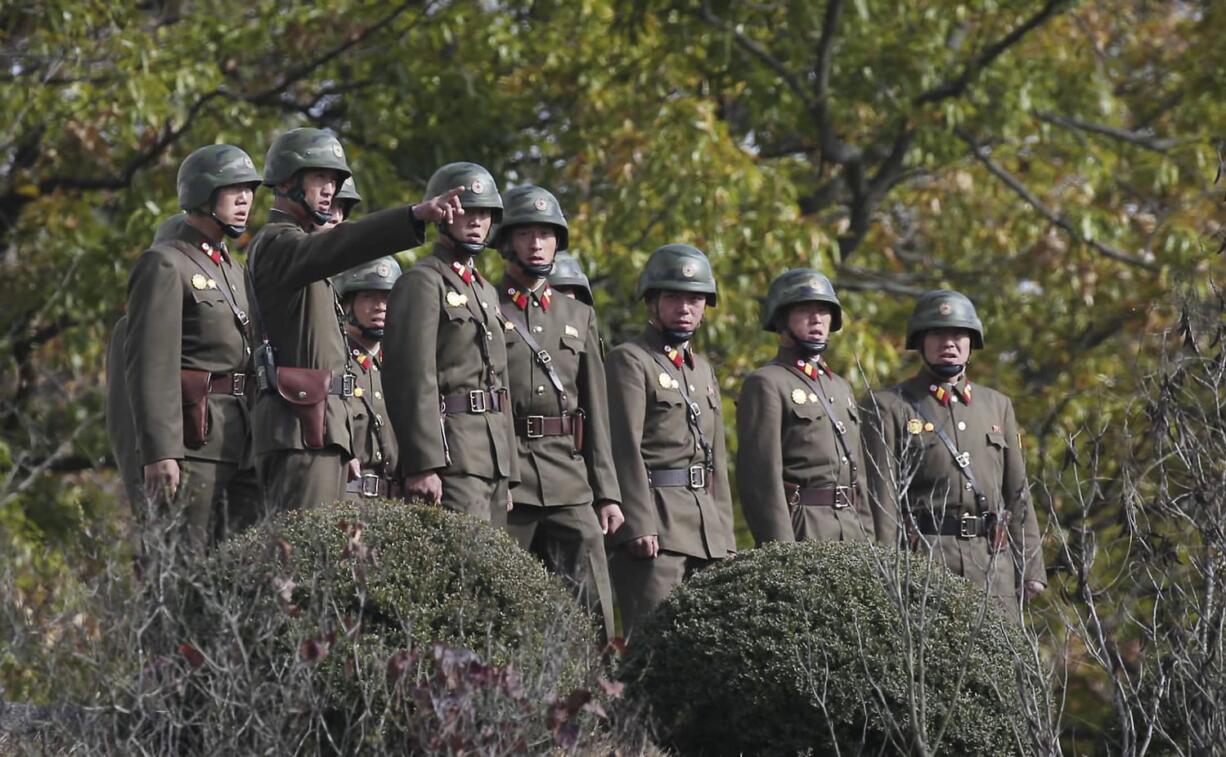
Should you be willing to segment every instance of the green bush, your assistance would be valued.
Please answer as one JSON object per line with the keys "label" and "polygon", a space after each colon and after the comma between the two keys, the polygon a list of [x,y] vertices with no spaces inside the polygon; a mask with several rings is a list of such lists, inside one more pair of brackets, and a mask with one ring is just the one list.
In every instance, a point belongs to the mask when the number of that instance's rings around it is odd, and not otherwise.
{"label": "green bush", "polygon": [[[984,594],[946,571],[864,545],[835,543],[773,545],[749,552],[695,576],[672,594],[636,633],[619,674],[631,701],[643,703],[650,713],[662,740],[684,754],[757,754],[834,753],[834,747],[853,754],[916,753],[909,743],[924,743],[928,754],[995,754],[1019,752],[1024,727],[1017,700],[1014,666],[1008,648],[1013,630],[995,607],[983,616]],[[914,704],[923,715],[918,722],[909,714]]]}

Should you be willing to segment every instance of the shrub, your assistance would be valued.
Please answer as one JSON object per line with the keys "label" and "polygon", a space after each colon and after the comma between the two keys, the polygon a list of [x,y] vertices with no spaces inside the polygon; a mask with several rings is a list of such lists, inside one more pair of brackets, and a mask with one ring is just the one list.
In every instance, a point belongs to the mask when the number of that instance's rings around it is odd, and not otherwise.
{"label": "shrub", "polygon": [[[944,571],[861,544],[805,543],[767,546],[700,573],[672,593],[637,632],[618,677],[627,683],[629,697],[646,705],[663,741],[685,754],[793,753],[897,753],[999,754],[1019,751],[1020,718],[1008,636],[1014,632],[995,607],[983,616],[984,596],[969,583]],[[893,581],[907,570],[910,581]],[[887,586],[911,587],[891,593]],[[918,724],[909,712],[922,712]]]}

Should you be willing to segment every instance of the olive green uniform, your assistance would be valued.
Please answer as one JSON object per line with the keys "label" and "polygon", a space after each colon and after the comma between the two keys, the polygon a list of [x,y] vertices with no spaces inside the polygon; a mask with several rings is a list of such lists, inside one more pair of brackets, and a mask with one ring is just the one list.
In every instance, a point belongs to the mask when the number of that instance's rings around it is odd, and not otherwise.
{"label": "olive green uniform", "polygon": [[[849,384],[831,371],[821,358],[807,358],[794,349],[781,348],[775,360],[751,374],[744,382],[737,406],[738,451],[737,456],[737,479],[742,509],[756,542],[816,540],[871,540],[875,529],[861,478],[859,412]],[[814,384],[821,388],[834,414],[833,418],[813,388]],[[836,424],[841,424],[847,449],[840,444]]]}
{"label": "olive green uniform", "polygon": [[[657,329],[649,327],[638,337],[609,351],[607,366],[611,438],[626,522],[609,540],[613,546],[610,569],[626,635],[691,572],[735,553],[732,506],[726,467],[723,415],[717,382],[708,360],[690,351],[676,364],[674,352]],[[656,558],[633,557],[624,545],[633,539],[657,534],[660,552]],[[697,407],[699,428],[712,449],[709,461],[689,421],[683,387]],[[658,485],[666,476],[671,484],[683,485]]]}
{"label": "olive green uniform", "polygon": [[[251,242],[249,260],[253,284],[263,323],[263,329],[275,351],[283,393],[287,388],[280,368],[292,367],[331,371],[336,384],[345,375],[356,376],[340,321],[338,300],[328,278],[357,264],[419,245],[424,237],[424,225],[413,217],[410,206],[377,211],[357,220],[341,224],[324,234],[312,234],[288,214],[274,208],[267,223]],[[344,396],[345,387],[334,386],[325,396],[323,446],[309,445],[292,403],[277,391],[261,392],[254,410],[256,455],[269,507],[278,510],[333,502],[345,496],[348,461],[355,453],[350,411],[352,398]]]}
{"label": "olive green uniform", "polygon": [[507,485],[518,483],[514,433],[509,405],[506,352],[496,290],[467,262],[453,264],[453,253],[440,244],[400,277],[389,296],[383,351],[389,415],[399,448],[401,478],[434,471],[443,479],[442,506],[501,524],[506,523]]}
{"label": "olive green uniform", "polygon": [[[965,383],[949,387],[925,371],[898,385],[869,394],[863,404],[865,458],[877,540],[884,545],[902,544],[905,536],[918,547],[928,544],[934,559],[956,573],[986,587],[1015,619],[1020,618],[1019,596],[1024,580],[1046,581],[1037,520],[1030,503],[1019,431],[1010,399],[990,388]],[[989,513],[1008,513],[1007,546],[998,552],[990,548],[991,538],[983,535],[931,534],[937,525],[948,532],[964,527],[968,533],[984,529],[977,519]],[[987,501],[981,505],[953,457],[936,432],[941,429],[969,459],[969,468]],[[908,401],[908,397],[924,411],[922,416]]]}
{"label": "olive green uniform", "polygon": [[362,477],[348,483],[346,489],[348,498],[358,500],[364,497],[381,496],[400,496],[399,483],[389,489],[387,483],[396,479],[398,458],[396,441],[390,425],[381,370],[382,355],[380,350],[372,354],[364,347],[350,338],[349,345],[352,362],[356,366],[357,386],[350,401],[353,438],[353,456],[360,462]]}
{"label": "olive green uniform", "polygon": [[[548,353],[550,365],[563,386],[564,398],[553,385],[541,362],[508,318],[505,341],[521,483],[514,490],[514,507],[508,516],[508,530],[524,548],[536,554],[555,572],[569,581],[590,611],[601,620],[607,638],[613,635],[613,607],[603,535],[594,505],[621,502],[610,446],[605,375],[594,309],[584,303],[553,292],[547,283],[528,293],[509,279],[503,279],[498,292],[501,309],[516,312],[541,348]],[[580,423],[582,438],[577,437],[575,425]]]}
{"label": "olive green uniform", "polygon": [[[174,507],[182,512],[194,541],[201,545],[253,521],[261,513],[261,496],[252,464],[251,425],[245,393],[251,358],[251,331],[235,312],[249,313],[245,271],[190,224],[184,224],[170,240],[157,242],[139,258],[129,278],[125,348],[125,377],[141,466],[169,458],[180,462],[180,486]],[[207,398],[207,432],[200,446],[190,446],[183,410],[182,369],[212,373]]]}
{"label": "olive green uniform", "polygon": [[127,315],[120,317],[113,328],[106,355],[106,423],[109,442],[128,501],[135,508],[141,500],[144,488],[143,469],[137,444],[137,434],[127,394],[124,351],[127,332]]}

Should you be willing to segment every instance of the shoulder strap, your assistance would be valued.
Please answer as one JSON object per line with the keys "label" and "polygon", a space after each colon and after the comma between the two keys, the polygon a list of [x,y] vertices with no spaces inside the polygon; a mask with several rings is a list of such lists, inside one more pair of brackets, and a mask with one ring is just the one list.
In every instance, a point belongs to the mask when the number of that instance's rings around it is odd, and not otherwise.
{"label": "shoulder strap", "polygon": [[[699,445],[704,457],[704,464],[709,470],[714,468],[714,456],[713,447],[702,430],[699,418],[701,411],[699,406],[693,399],[684,380],[684,373],[682,373],[682,379],[677,386],[687,407],[687,421]],[[664,361],[661,356],[636,343],[630,342],[641,351],[647,354],[667,373],[671,364]]]}
{"label": "shoulder strap", "polygon": [[905,390],[900,389],[899,394],[926,423],[932,424],[935,432],[951,455],[957,467],[972,489],[977,504],[982,512],[987,510],[987,498],[978,484],[971,469],[969,452],[959,452],[955,444],[941,426],[927,413],[923,410],[920,403]]}
{"label": "shoulder strap", "polygon": [[515,331],[533,354],[537,362],[545,372],[558,395],[562,415],[568,412],[568,397],[562,381],[552,364],[552,357],[531,334],[528,326],[522,315],[512,303],[500,302],[499,308],[505,319],[513,325]]}
{"label": "shoulder strap", "polygon": [[832,404],[823,387],[820,383],[792,365],[778,361],[774,362],[788,369],[805,383],[818,398],[825,411],[831,419],[836,439],[845,457],[847,458],[850,470],[850,482],[853,487],[857,486],[858,472],[858,465],[855,457],[846,439],[846,426],[838,417]]}

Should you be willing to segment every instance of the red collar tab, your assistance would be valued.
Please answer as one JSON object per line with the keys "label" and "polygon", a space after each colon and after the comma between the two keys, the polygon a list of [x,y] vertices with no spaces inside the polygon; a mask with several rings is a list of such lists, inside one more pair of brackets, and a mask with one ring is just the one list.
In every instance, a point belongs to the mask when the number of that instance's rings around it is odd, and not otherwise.
{"label": "red collar tab", "polygon": [[548,311],[552,300],[552,291],[547,285],[544,289],[538,299],[541,305],[541,307],[544,311]]}
{"label": "red collar tab", "polygon": [[474,267],[470,265],[465,265],[457,261],[451,261],[451,269],[459,276],[465,284],[470,284],[474,278],[480,279],[479,275]]}
{"label": "red collar tab", "polygon": [[682,351],[676,349],[671,346],[664,346],[664,353],[676,368],[681,368],[685,360],[685,356]]}
{"label": "red collar tab", "polygon": [[944,406],[949,406],[954,396],[965,405],[969,406],[971,402],[971,386],[968,381],[962,390],[955,387],[946,388],[946,385],[940,385],[932,384],[929,388],[930,393],[938,402]]}
{"label": "red collar tab", "polygon": [[207,241],[200,243],[200,248],[210,259],[215,264],[220,264],[223,258],[229,263],[230,259],[228,253],[224,247],[215,247]]}
{"label": "red collar tab", "polygon": [[829,377],[830,373],[828,367],[820,359],[813,361],[798,359],[795,363],[797,368],[810,378],[815,378],[820,375]]}

